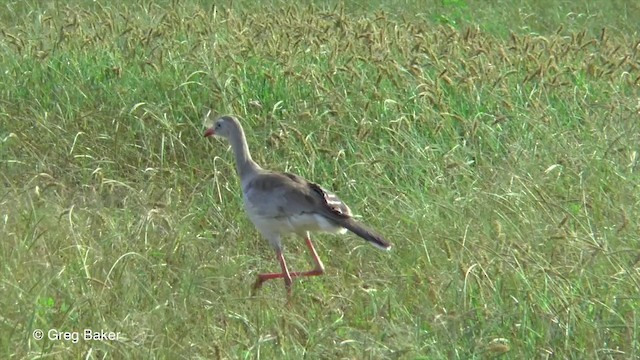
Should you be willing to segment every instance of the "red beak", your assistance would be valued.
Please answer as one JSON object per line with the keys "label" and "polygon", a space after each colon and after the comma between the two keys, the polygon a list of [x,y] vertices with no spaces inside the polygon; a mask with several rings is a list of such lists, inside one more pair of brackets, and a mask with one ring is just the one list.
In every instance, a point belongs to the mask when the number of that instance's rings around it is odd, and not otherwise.
{"label": "red beak", "polygon": [[215,131],[213,127],[209,128],[205,131],[204,136],[204,137],[208,137],[214,135],[215,133]]}

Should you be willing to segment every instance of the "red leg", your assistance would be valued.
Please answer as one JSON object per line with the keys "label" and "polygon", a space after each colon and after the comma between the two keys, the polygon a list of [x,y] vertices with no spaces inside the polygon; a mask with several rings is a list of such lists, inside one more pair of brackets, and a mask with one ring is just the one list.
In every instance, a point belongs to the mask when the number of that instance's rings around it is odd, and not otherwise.
{"label": "red leg", "polygon": [[317,253],[312,242],[308,233],[305,239],[307,245],[310,251],[316,266],[314,270],[305,272],[301,274],[308,274],[306,275],[301,275],[304,276],[313,276],[322,275],[324,272],[324,266]]}
{"label": "red leg", "polygon": [[283,278],[285,283],[285,287],[289,296],[291,293],[292,278],[306,276],[318,276],[324,274],[324,266],[318,255],[308,234],[305,239],[314,261],[316,265],[315,269],[313,270],[301,272],[289,272],[283,255],[280,250],[276,254],[281,266],[282,272],[280,273],[269,273],[259,274],[257,279],[253,287],[254,292],[261,287],[263,282],[273,279]]}
{"label": "red leg", "polygon": [[281,266],[282,272],[280,273],[270,273],[258,274],[258,277],[253,287],[253,292],[254,292],[261,287],[263,282],[272,279],[283,278],[285,283],[285,287],[289,296],[291,292],[292,274],[289,273],[287,265],[283,255],[281,251],[277,251],[276,254]]}

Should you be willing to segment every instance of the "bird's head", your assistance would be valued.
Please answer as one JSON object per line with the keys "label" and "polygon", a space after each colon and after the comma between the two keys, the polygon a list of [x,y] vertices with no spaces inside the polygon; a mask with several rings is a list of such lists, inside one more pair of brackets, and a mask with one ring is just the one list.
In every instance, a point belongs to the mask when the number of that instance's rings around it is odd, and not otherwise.
{"label": "bird's head", "polygon": [[237,120],[232,116],[225,115],[218,118],[208,127],[204,133],[204,137],[215,136],[226,138],[229,138],[234,131],[237,131],[239,124]]}

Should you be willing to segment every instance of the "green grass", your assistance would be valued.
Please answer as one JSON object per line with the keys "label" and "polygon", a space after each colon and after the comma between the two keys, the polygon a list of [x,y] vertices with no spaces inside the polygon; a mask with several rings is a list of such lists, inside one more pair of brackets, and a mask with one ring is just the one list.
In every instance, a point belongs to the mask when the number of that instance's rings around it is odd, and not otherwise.
{"label": "green grass", "polygon": [[[281,1],[213,6],[201,0],[135,5],[76,0],[69,3],[24,1],[2,4],[0,23],[0,358],[265,358],[308,359],[640,358],[640,281],[638,127],[640,67],[637,26],[640,6],[624,1],[517,1],[351,2],[346,6],[323,0],[291,6]],[[268,282],[256,297],[249,296],[256,273],[279,269],[273,252],[244,215],[233,159],[226,143],[202,138],[204,109],[241,116],[256,160],[268,168],[295,172],[334,190],[369,224],[396,244],[391,253],[382,253],[353,236],[316,235],[317,248],[327,268],[326,276],[295,281],[293,302],[287,307],[282,282]],[[71,332],[87,329],[120,332],[118,341],[64,341],[47,339],[49,329]],[[292,269],[304,270],[312,266],[302,240],[287,239],[285,255]],[[45,330],[45,340],[33,339],[35,329]]]}

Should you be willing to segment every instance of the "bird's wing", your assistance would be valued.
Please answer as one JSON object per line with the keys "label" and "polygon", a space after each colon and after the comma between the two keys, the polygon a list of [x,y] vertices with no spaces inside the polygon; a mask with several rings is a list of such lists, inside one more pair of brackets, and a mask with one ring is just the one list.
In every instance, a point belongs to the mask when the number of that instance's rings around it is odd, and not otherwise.
{"label": "bird's wing", "polygon": [[296,216],[302,214],[318,214],[335,221],[351,218],[351,212],[348,206],[341,201],[336,195],[324,189],[318,185],[310,182],[299,176],[289,173],[269,172],[265,171],[257,175],[246,184],[244,189],[245,197],[258,216],[276,218]]}
{"label": "bird's wing", "polygon": [[375,232],[352,218],[351,210],[336,195],[329,192],[318,185],[310,182],[296,175],[288,173],[267,172],[265,171],[253,177],[244,187],[245,201],[249,202],[247,207],[254,216],[264,219],[275,218],[273,219],[295,218],[305,214],[312,215],[319,215],[333,224],[347,229],[383,250],[389,250],[392,245],[381,236]]}

